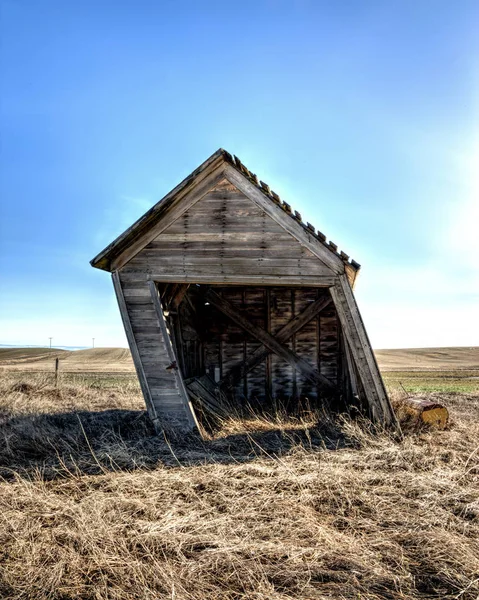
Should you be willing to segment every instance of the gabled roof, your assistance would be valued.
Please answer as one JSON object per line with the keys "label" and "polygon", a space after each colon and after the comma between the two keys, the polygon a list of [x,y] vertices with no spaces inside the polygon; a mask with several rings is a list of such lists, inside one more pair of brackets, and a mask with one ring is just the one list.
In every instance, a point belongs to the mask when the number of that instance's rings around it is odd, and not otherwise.
{"label": "gabled roof", "polygon": [[270,202],[278,207],[297,224],[324,249],[325,248],[344,264],[352,284],[361,265],[350,258],[344,251],[338,251],[337,245],[331,241],[328,242],[326,236],[309,222],[304,223],[301,214],[284,201],[264,182],[259,180],[240,160],[223,149],[219,149],[131,226],[111,243],[91,261],[91,266],[108,271],[116,270],[115,263],[124,252],[140,240],[142,236],[160,220],[178,199],[189,193],[199,182],[204,180],[210,173],[225,163],[231,166],[259,190]]}

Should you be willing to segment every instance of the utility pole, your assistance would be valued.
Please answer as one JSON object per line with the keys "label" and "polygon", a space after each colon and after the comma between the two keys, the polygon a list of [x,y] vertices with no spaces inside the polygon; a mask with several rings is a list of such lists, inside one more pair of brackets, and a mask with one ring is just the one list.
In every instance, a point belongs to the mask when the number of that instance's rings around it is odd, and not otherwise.
{"label": "utility pole", "polygon": [[49,338],[49,346],[51,350],[52,344],[52,339],[54,338],[50,337]]}
{"label": "utility pole", "polygon": [[95,348],[95,339],[93,336],[92,341],[92,348]]}

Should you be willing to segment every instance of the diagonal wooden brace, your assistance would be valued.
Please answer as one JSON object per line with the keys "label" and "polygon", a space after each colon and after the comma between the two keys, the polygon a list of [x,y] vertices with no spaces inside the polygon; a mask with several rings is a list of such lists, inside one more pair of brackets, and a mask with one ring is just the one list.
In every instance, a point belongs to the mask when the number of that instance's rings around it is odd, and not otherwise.
{"label": "diagonal wooden brace", "polygon": [[234,306],[211,289],[205,293],[205,299],[223,313],[236,323],[252,336],[261,342],[266,348],[285,359],[291,365],[299,370],[310,380],[328,389],[333,389],[334,387],[328,379],[319,373],[316,369],[274,337],[263,329],[250,322],[243,312]]}
{"label": "diagonal wooden brace", "polygon": [[[307,308],[298,315],[292,319],[276,333],[274,337],[280,342],[284,343],[298,332],[332,302],[332,298],[328,296],[319,299],[310,304]],[[219,387],[228,388],[233,387],[244,375],[253,369],[265,359],[272,351],[263,345],[261,345],[250,354],[246,361],[239,361],[233,366],[219,383]]]}

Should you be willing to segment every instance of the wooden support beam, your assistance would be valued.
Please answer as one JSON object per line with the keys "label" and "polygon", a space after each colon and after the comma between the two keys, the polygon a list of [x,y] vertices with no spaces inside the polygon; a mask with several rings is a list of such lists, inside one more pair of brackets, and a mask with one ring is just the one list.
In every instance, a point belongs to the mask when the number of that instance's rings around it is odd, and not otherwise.
{"label": "wooden support beam", "polygon": [[176,291],[178,287],[182,285],[182,284],[175,283],[171,283],[166,285],[164,290],[162,294],[161,293],[162,303],[165,308],[165,310],[169,310],[170,306],[171,300]]}
{"label": "wooden support beam", "polygon": [[180,284],[176,290],[174,294],[171,299],[170,304],[173,309],[177,309],[181,303],[185,296],[189,287],[189,284]]}
{"label": "wooden support beam", "polygon": [[371,416],[376,422],[391,426],[400,431],[399,425],[389,400],[378,366],[350,285],[346,275],[342,275],[337,278],[336,285],[329,289],[338,314],[343,332],[351,353],[352,358],[356,366],[370,408]]}
{"label": "wooden support beam", "polygon": [[359,397],[359,392],[356,374],[353,361],[348,343],[343,335],[344,351],[346,360],[346,364],[349,378],[349,383],[351,388],[351,392],[354,397]]}
{"label": "wooden support beam", "polygon": [[[292,336],[298,332],[332,302],[331,296],[327,296],[319,299],[312,303],[303,311],[298,315],[292,319],[273,336],[281,343],[288,341]],[[231,367],[229,371],[219,384],[222,388],[230,388],[237,384],[240,378],[253,369],[264,360],[264,358],[271,354],[271,350],[263,345],[254,350],[246,361],[240,361]]]}
{"label": "wooden support beam", "polygon": [[[235,273],[229,274],[225,273],[219,274],[199,274],[196,272],[191,274],[187,274],[182,270],[172,273],[158,273],[153,271],[147,273],[148,279],[163,283],[172,282],[195,283],[209,285],[230,285],[234,286],[243,285],[259,285],[286,286],[295,286],[326,288],[334,285],[335,277],[311,275],[280,275],[266,275],[244,274]],[[139,270],[138,275],[143,276],[146,272]]]}
{"label": "wooden support beam", "polygon": [[334,387],[328,379],[322,375],[312,366],[263,329],[251,323],[245,314],[211,289],[205,293],[205,299],[236,323],[251,335],[262,343],[266,348],[285,359],[291,365],[299,370],[310,380],[323,386],[328,389],[333,389]]}
{"label": "wooden support beam", "polygon": [[215,382],[208,375],[205,375],[184,381],[190,395],[193,396],[202,409],[207,411],[216,418],[224,418],[231,415],[231,407]]}
{"label": "wooden support beam", "polygon": [[[265,390],[266,397],[267,401],[271,401],[273,397],[272,384],[272,357],[269,351],[266,357],[266,367]],[[266,287],[265,292],[266,316],[265,323],[266,321],[266,331],[270,334],[272,333],[271,328],[271,289]],[[239,370],[241,378],[241,373],[245,374],[248,372],[240,367]]]}

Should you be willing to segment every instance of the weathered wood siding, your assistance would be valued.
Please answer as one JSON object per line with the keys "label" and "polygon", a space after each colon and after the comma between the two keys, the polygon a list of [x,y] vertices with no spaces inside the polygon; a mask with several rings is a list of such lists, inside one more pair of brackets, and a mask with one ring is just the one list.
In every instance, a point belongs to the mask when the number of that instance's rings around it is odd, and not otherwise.
{"label": "weathered wood siding", "polygon": [[138,374],[144,373],[152,404],[150,409],[163,425],[169,425],[186,429],[190,428],[186,411],[179,390],[174,371],[165,369],[171,364],[160,327],[157,314],[146,274],[135,275],[119,272],[119,279],[125,304],[122,311],[126,311],[126,317],[129,321],[138,353],[135,363]]}
{"label": "weathered wood siding", "polygon": [[[318,299],[330,297],[328,289],[251,286],[243,287],[215,287],[214,290],[234,307],[243,312],[252,324],[275,336],[288,323]],[[196,305],[204,334],[198,333],[196,341],[198,349],[203,343],[205,360],[204,370],[217,382],[221,381],[236,364],[246,361],[261,344],[258,340],[202,299],[201,290],[196,286],[191,286],[187,295],[190,302]],[[294,368],[281,356],[271,353],[254,368],[241,377],[232,390],[232,397],[237,405],[271,406],[271,402],[286,406],[301,399],[314,401],[325,394],[298,369]],[[287,341],[285,345],[331,381],[340,394],[340,362],[338,321],[335,308],[331,303]],[[191,324],[184,314],[184,306],[190,305],[184,302],[179,311],[179,320],[183,328],[191,332]],[[192,372],[185,372],[186,379],[197,374]]]}
{"label": "weathered wood siding", "polygon": [[[168,366],[171,362],[151,295],[149,281],[160,282],[160,291],[168,289],[168,294],[181,283],[191,284],[184,299],[167,316],[169,335],[173,344],[182,376],[186,379],[207,374],[219,383],[263,345],[242,326],[202,299],[205,289],[203,284],[210,284],[223,299],[246,314],[250,324],[274,336],[312,303],[329,296],[328,288],[337,281],[337,273],[276,222],[269,214],[224,178],[207,192],[125,264],[119,272],[127,312],[138,353],[138,361],[147,385],[153,410],[161,422],[176,424],[188,429],[192,422],[185,410],[182,384]],[[345,388],[337,310],[333,302],[283,343],[285,347],[327,379],[334,390],[326,392],[320,380],[312,380],[309,373],[280,353],[271,352],[234,382],[228,393],[239,407],[296,406],[298,401],[316,401],[330,393],[342,394]]]}
{"label": "weathered wood siding", "polygon": [[335,273],[294,238],[252,201],[228,182],[224,180],[192,206],[125,265],[123,272],[141,272],[150,274],[155,280],[202,281],[208,278],[213,282],[230,281],[240,283],[242,277],[258,277],[258,283],[267,283],[261,277],[277,279],[284,276],[286,284],[292,282],[319,285],[321,278],[331,278]]}

